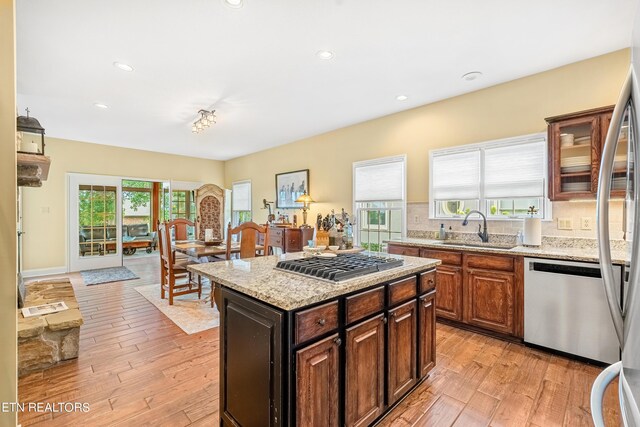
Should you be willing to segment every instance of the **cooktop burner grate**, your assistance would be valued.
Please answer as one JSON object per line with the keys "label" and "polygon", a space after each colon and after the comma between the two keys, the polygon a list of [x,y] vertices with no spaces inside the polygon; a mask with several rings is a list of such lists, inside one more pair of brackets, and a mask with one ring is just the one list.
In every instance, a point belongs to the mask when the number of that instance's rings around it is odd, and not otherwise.
{"label": "cooktop burner grate", "polygon": [[297,273],[303,275],[336,282],[347,280],[356,277],[398,267],[403,265],[403,259],[389,258],[381,256],[357,254],[339,254],[338,256],[330,258],[314,257],[283,261],[277,262],[276,269],[286,271]]}

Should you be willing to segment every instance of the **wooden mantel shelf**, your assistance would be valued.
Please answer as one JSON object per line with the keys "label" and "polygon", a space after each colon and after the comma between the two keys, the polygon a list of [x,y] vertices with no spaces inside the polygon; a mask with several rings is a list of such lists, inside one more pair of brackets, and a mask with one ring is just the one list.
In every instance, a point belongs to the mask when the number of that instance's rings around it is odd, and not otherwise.
{"label": "wooden mantel shelf", "polygon": [[48,156],[33,154],[17,153],[17,186],[36,187],[40,187],[43,181],[47,181],[51,161]]}

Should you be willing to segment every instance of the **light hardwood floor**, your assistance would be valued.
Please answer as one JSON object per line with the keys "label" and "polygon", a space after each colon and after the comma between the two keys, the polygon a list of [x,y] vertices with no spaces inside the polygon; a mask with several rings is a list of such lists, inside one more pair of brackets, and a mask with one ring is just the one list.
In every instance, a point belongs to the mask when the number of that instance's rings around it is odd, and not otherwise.
{"label": "light hardwood floor", "polygon": [[[218,418],[218,328],[188,336],[137,292],[133,287],[159,282],[159,262],[154,258],[127,259],[126,264],[141,279],[86,287],[78,273],[70,275],[86,323],[81,329],[80,358],[19,380],[19,402],[89,402],[91,412],[49,415],[26,413],[19,416],[21,425],[63,425],[96,426],[107,425],[156,426],[215,425]],[[382,426],[560,426],[592,425],[589,406],[590,387],[600,368],[438,323],[437,336],[437,365],[429,378],[381,422]],[[607,393],[605,408],[608,426],[620,425],[616,388],[611,386]]]}

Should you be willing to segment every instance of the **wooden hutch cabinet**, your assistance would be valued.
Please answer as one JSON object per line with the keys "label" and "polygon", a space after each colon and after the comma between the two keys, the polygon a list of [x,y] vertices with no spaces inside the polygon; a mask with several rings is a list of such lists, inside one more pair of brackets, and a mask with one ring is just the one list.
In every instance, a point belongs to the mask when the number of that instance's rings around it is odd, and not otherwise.
{"label": "wooden hutch cabinet", "polygon": [[[614,106],[609,106],[596,109],[547,118],[548,127],[549,169],[549,183],[548,194],[551,201],[563,201],[575,199],[586,199],[595,198],[597,191],[601,157]],[[624,197],[626,166],[627,147],[622,138],[615,159],[616,166],[614,173],[611,197]]]}

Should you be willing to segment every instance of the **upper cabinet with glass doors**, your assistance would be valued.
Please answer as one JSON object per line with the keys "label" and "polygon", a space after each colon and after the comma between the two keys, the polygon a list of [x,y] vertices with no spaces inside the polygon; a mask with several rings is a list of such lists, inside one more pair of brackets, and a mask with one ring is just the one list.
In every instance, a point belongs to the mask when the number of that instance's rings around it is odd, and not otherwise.
{"label": "upper cabinet with glass doors", "polygon": [[[601,158],[602,151],[612,116],[613,106],[612,106],[547,118],[548,127],[549,155],[549,198],[553,201],[563,201],[595,198],[597,192]],[[616,156],[615,163],[620,166],[614,169],[611,197],[624,197],[626,181],[627,147],[626,137],[620,139]]]}

